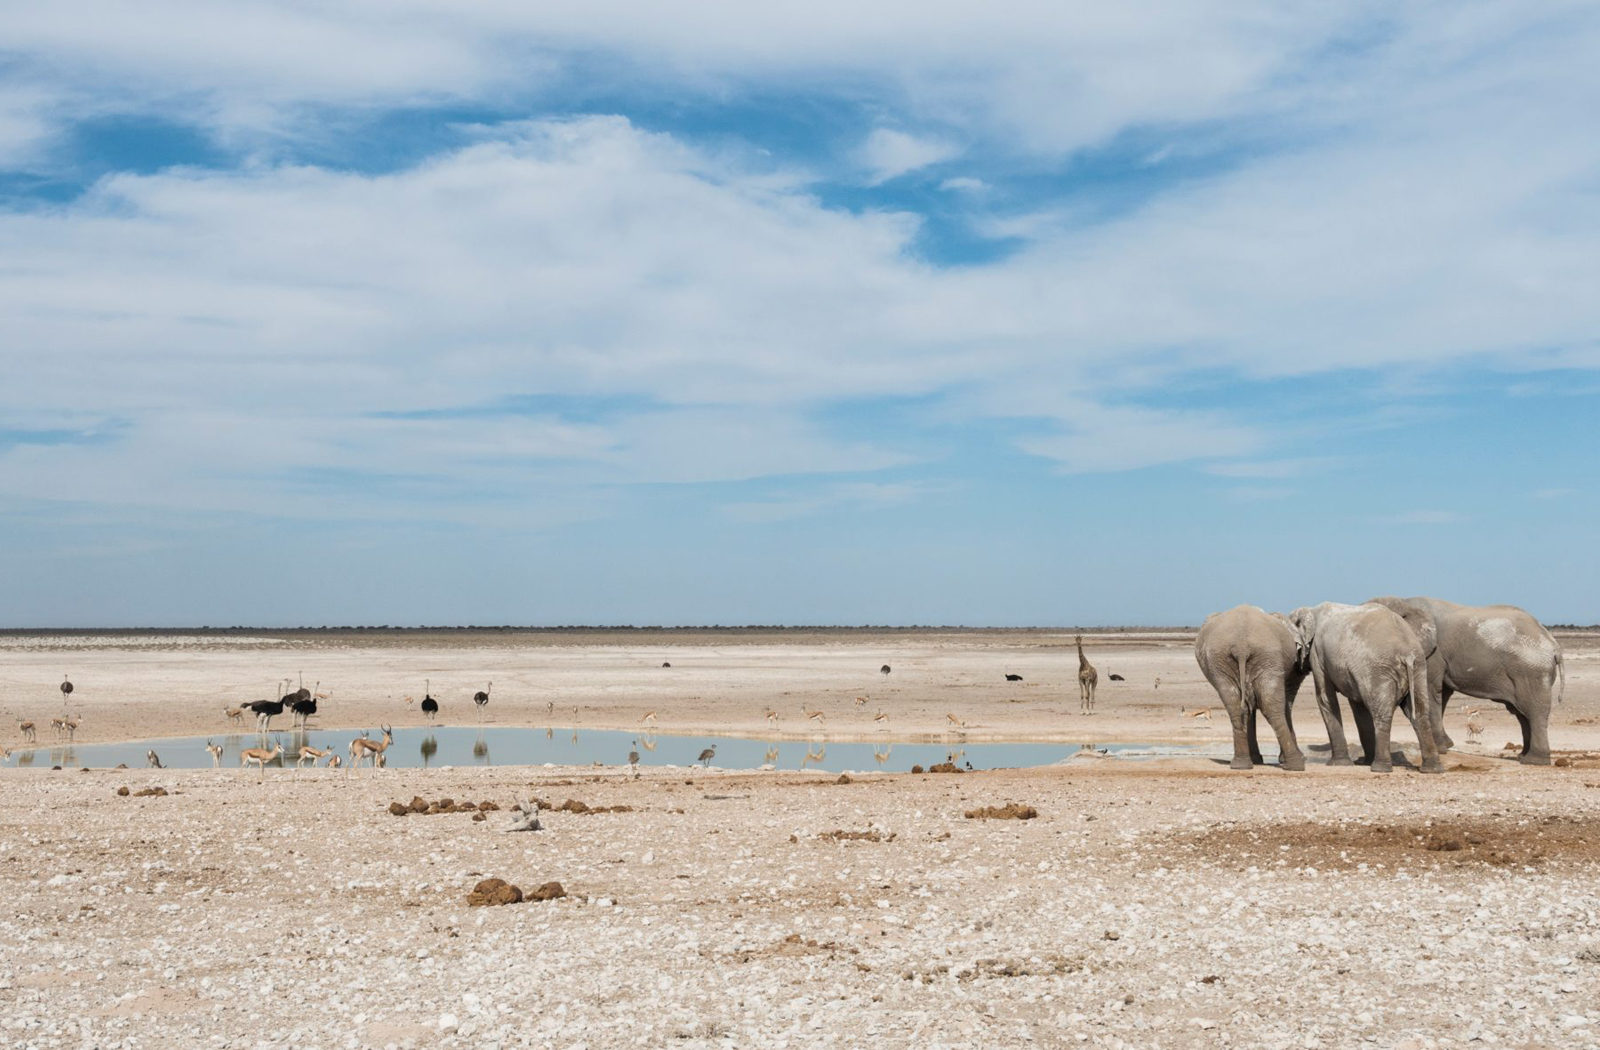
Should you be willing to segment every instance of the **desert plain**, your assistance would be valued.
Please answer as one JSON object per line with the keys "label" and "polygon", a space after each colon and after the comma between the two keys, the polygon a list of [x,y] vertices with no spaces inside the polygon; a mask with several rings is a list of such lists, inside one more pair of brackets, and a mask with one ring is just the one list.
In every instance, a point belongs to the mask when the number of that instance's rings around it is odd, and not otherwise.
{"label": "desert plain", "polygon": [[[1465,697],[1452,701],[1445,776],[1329,767],[1309,681],[1294,711],[1309,770],[1227,769],[1228,723],[1182,631],[1091,632],[1084,643],[1100,677],[1094,713],[1080,714],[1073,636],[1060,631],[8,633],[0,636],[0,731],[12,753],[0,767],[0,890],[12,904],[0,918],[0,1045],[23,1047],[817,1047],[1581,1047],[1600,1046],[1600,634],[1562,631],[1567,687],[1550,725],[1557,766],[1522,767],[1500,745],[1519,737],[1509,713],[1482,703],[1483,737],[1468,740]],[[944,772],[752,770],[625,764],[360,770],[81,768],[51,734],[68,674],[77,745],[236,732],[223,707],[270,697],[286,677],[326,693],[312,727],[355,732],[422,725],[423,685],[441,701],[441,723],[827,741],[940,741],[952,750],[1017,739],[1092,744],[1081,756],[1040,768]],[[475,908],[467,896],[488,877],[532,891],[559,882],[562,897]],[[1094,747],[1127,742],[1196,746],[1193,756],[1140,760],[1101,756]],[[507,832],[517,803],[540,805],[541,831]],[[27,766],[16,721],[34,720],[39,738]],[[492,680],[491,703],[478,713],[469,697]]]}

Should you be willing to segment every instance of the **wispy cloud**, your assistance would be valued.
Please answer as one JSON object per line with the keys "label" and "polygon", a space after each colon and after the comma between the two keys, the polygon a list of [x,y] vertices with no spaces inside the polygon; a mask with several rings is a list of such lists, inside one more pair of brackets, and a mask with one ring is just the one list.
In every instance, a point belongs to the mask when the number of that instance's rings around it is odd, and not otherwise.
{"label": "wispy cloud", "polygon": [[959,148],[951,143],[932,138],[918,137],[898,130],[879,128],[871,133],[861,148],[860,157],[874,184],[881,183],[958,156]]}

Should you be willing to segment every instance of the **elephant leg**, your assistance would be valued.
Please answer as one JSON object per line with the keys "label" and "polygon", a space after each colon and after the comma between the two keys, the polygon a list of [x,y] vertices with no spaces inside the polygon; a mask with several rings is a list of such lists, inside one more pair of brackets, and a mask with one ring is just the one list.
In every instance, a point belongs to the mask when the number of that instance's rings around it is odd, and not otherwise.
{"label": "elephant leg", "polygon": [[1353,720],[1356,724],[1359,738],[1363,751],[1363,756],[1355,760],[1357,765],[1371,765],[1376,754],[1375,747],[1373,714],[1365,702],[1352,700],[1351,707]]}
{"label": "elephant leg", "polygon": [[1392,723],[1395,705],[1392,699],[1385,702],[1378,703],[1375,710],[1369,710],[1366,719],[1370,741],[1364,738],[1363,743],[1367,748],[1372,773],[1387,773],[1392,771],[1391,742]]}
{"label": "elephant leg", "polygon": [[1510,707],[1522,731],[1524,747],[1518,759],[1522,764],[1537,765],[1548,765],[1552,762],[1548,737],[1548,700],[1546,700],[1541,711],[1537,705],[1530,705],[1526,708],[1519,703]]}
{"label": "elephant leg", "polygon": [[1252,768],[1251,751],[1251,735],[1247,728],[1247,721],[1253,721],[1253,716],[1247,710],[1243,701],[1242,688],[1237,686],[1231,689],[1225,687],[1218,690],[1228,712],[1233,738],[1233,756],[1229,767],[1238,770],[1248,770]]}
{"label": "elephant leg", "polygon": [[1250,759],[1253,765],[1260,765],[1265,763],[1259,748],[1258,737],[1258,716],[1259,712],[1256,704],[1249,704],[1245,711],[1248,750]]}
{"label": "elephant leg", "polygon": [[1277,736],[1280,748],[1280,767],[1287,771],[1304,771],[1306,762],[1294,734],[1282,683],[1257,683],[1257,696],[1261,698],[1260,708]]}
{"label": "elephant leg", "polygon": [[1444,717],[1448,702],[1454,691],[1440,682],[1435,682],[1430,668],[1430,686],[1432,693],[1437,699],[1434,722],[1434,734],[1438,747],[1441,752],[1450,750],[1455,745],[1445,728]]}
{"label": "elephant leg", "polygon": [[1351,765],[1351,761],[1338,704],[1338,695],[1331,685],[1324,682],[1321,676],[1315,676],[1314,683],[1319,711],[1322,716],[1329,739],[1330,747],[1330,765],[1337,766]]}

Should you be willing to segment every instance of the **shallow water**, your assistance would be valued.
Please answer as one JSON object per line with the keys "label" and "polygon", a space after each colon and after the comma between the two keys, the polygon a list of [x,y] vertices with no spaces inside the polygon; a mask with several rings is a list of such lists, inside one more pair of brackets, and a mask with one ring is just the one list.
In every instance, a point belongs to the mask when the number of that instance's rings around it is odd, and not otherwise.
{"label": "shallow water", "polygon": [[[949,761],[976,769],[1045,766],[1080,756],[1139,758],[1182,756],[1227,758],[1226,748],[1143,744],[979,743],[772,741],[744,738],[636,734],[625,731],[475,727],[422,727],[397,729],[385,758],[388,768],[510,765],[627,766],[629,751],[638,750],[641,766],[691,766],[707,748],[716,750],[709,764],[722,769],[814,769],[834,772],[872,770],[899,772]],[[44,746],[15,750],[6,765],[26,767],[147,767],[147,751],[155,751],[165,767],[186,769],[211,767],[204,736],[123,743]],[[359,732],[314,730],[309,732],[274,731],[265,738],[253,733],[209,737],[223,747],[222,766],[238,769],[242,749],[283,744],[285,754],[268,766],[292,766],[302,744],[329,749],[347,758],[349,743]],[[375,730],[368,733],[375,741],[382,736]]]}

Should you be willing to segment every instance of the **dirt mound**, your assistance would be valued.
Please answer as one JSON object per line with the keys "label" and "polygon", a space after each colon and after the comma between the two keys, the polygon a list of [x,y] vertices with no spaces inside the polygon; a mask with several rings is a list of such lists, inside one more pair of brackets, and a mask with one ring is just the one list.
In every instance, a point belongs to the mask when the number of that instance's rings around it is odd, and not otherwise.
{"label": "dirt mound", "polygon": [[531,901],[542,901],[562,898],[568,895],[559,881],[549,881],[536,889],[526,898]]}
{"label": "dirt mound", "polygon": [[488,906],[498,906],[519,903],[524,899],[522,890],[500,878],[488,878],[479,882],[468,896],[468,905],[473,907]]}
{"label": "dirt mound", "polygon": [[838,829],[819,833],[818,838],[827,841],[848,841],[893,842],[897,836],[894,832],[886,835],[875,830],[861,831],[850,831]]}
{"label": "dirt mound", "polygon": [[[468,801],[458,803],[447,796],[431,803],[419,796],[414,796],[409,804],[397,801],[389,804],[388,810],[391,814],[402,817],[413,814],[428,815],[447,813],[475,812],[481,810],[498,810],[498,806],[491,802],[475,803]],[[481,819],[481,815],[474,818]]]}
{"label": "dirt mound", "polygon": [[1399,823],[1365,822],[1322,823],[1303,821],[1264,825],[1228,825],[1175,837],[1180,848],[1236,868],[1289,865],[1345,870],[1367,867],[1388,869],[1443,865],[1534,866],[1548,862],[1600,862],[1600,818],[1550,815],[1536,818],[1503,816],[1469,817]]}
{"label": "dirt mound", "polygon": [[988,806],[966,811],[965,815],[967,819],[1010,819],[1029,820],[1037,818],[1038,813],[1035,807],[1009,802],[1003,806],[998,807]]}

